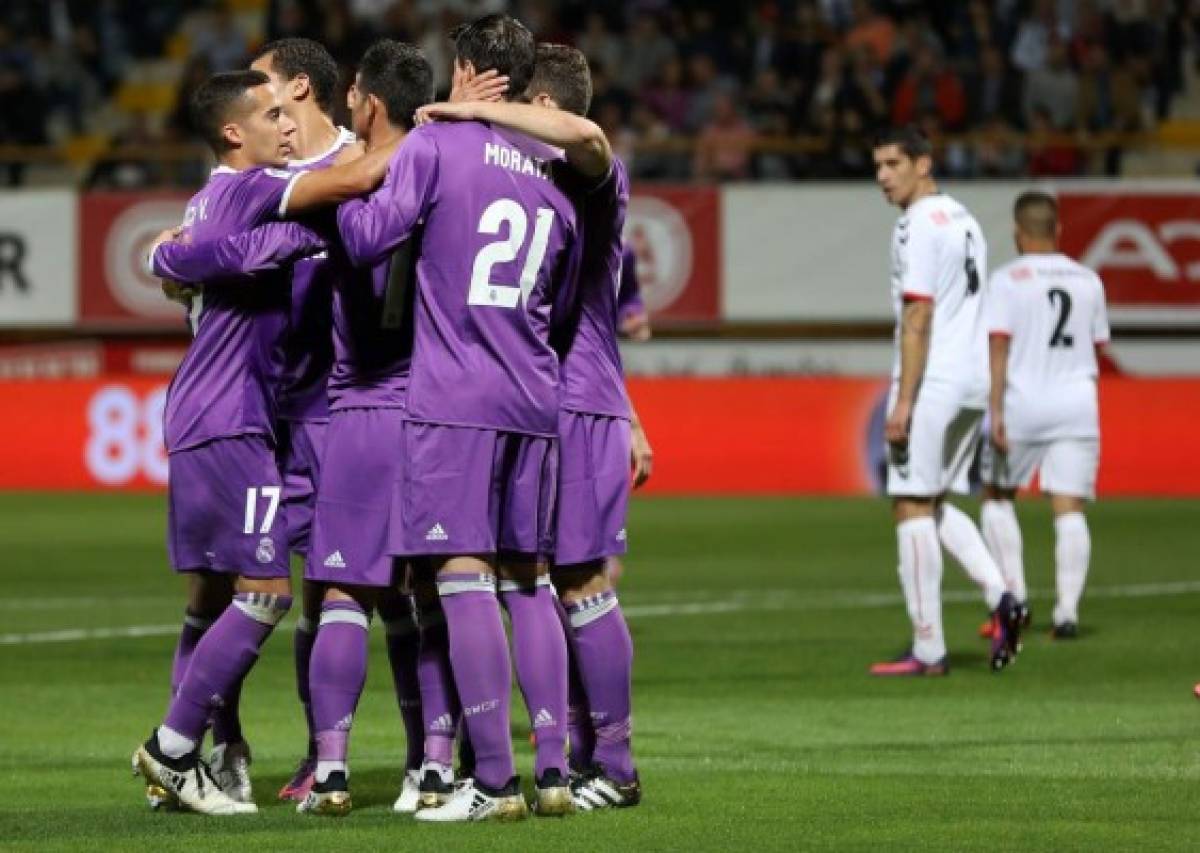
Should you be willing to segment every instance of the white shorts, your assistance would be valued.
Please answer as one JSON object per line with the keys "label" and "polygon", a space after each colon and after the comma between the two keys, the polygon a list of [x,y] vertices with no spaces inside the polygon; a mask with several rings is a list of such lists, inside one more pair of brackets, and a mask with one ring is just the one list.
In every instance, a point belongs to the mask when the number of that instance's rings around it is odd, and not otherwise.
{"label": "white shorts", "polygon": [[[888,496],[934,497],[952,491],[964,494],[969,492],[968,472],[981,436],[982,409],[963,406],[964,395],[940,386],[929,385],[921,389],[914,407],[907,448],[901,452],[888,445],[887,492]],[[888,402],[889,413],[893,404],[895,388]]]}
{"label": "white shorts", "polygon": [[998,454],[990,443],[985,447],[982,459],[982,475],[985,482],[1003,489],[1023,488],[1029,486],[1035,472],[1039,473],[1040,488],[1043,493],[1094,499],[1099,459],[1099,440],[1090,438],[1064,438],[1038,442],[1011,442],[1008,455]]}

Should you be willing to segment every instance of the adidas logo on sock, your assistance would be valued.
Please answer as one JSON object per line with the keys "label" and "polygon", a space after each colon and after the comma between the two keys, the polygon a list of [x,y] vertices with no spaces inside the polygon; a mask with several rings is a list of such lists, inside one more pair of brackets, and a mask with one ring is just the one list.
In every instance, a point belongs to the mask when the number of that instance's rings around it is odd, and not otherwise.
{"label": "adidas logo on sock", "polygon": [[342,569],[346,568],[346,564],[339,550],[336,550],[326,557],[323,564],[325,567],[332,568]]}
{"label": "adidas logo on sock", "polygon": [[536,713],[533,723],[535,729],[540,728],[555,726],[555,719],[544,707]]}
{"label": "adidas logo on sock", "polygon": [[429,727],[431,730],[451,732],[455,729],[452,717],[449,713],[445,713],[433,721]]}
{"label": "adidas logo on sock", "polygon": [[425,539],[427,541],[446,541],[449,537],[443,528],[440,523],[435,523],[426,534]]}

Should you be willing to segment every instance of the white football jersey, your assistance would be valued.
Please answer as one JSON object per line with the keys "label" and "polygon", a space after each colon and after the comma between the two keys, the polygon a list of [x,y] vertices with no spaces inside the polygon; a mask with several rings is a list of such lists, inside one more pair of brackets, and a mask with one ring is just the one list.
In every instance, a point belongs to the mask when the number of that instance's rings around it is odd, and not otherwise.
{"label": "white football jersey", "polygon": [[945,194],[935,194],[918,199],[899,218],[893,231],[891,280],[893,305],[897,322],[893,379],[900,378],[900,327],[904,298],[932,300],[934,308],[929,351],[923,381],[949,385],[962,392],[964,399],[982,409],[987,393],[987,339],[982,309],[987,281],[987,245],[979,224],[964,206]]}
{"label": "white football jersey", "polygon": [[1099,435],[1096,387],[1097,367],[1095,345],[1107,342],[1110,337],[1102,282],[1093,271],[1061,254],[1025,254],[996,271],[990,283],[986,313],[989,333],[1011,336],[1005,396],[1005,418],[1010,439],[1018,441],[1045,441],[1058,438],[1095,438]]}

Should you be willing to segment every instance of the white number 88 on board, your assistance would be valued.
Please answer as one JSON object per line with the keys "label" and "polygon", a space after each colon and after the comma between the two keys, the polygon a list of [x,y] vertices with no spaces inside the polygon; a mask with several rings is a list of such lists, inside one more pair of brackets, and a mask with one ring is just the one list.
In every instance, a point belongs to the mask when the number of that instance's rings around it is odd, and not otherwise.
{"label": "white number 88 on board", "polygon": [[88,470],[99,481],[108,485],[121,485],[133,480],[139,473],[154,484],[166,483],[168,466],[162,431],[166,394],[165,388],[158,388],[141,398],[127,386],[111,385],[102,388],[94,394],[88,404],[87,417],[89,431],[85,449],[85,458]]}

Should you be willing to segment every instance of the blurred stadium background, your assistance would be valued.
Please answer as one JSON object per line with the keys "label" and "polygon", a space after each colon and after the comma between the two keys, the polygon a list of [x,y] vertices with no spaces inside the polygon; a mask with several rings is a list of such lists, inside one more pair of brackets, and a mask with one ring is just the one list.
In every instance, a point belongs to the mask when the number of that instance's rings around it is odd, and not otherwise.
{"label": "blurred stadium background", "polygon": [[[1194,679],[1195,531],[1200,465],[1193,438],[1200,409],[1200,11],[1184,0],[786,0],[740,3],[651,0],[214,0],[4,0],[0,31],[0,693],[0,783],[22,793],[0,798],[0,843],[30,849],[237,842],[242,829],[201,836],[202,826],[140,815],[135,787],[115,774],[165,698],[170,645],[182,599],[164,564],[161,419],[166,383],[188,344],[183,319],[142,270],[139,254],[148,238],[173,224],[211,164],[190,130],[186,96],[208,72],[238,67],[262,41],[297,34],[322,40],[350,74],[363,49],[383,35],[421,44],[448,86],[450,26],[490,11],[513,12],[542,39],[575,43],[590,57],[596,86],[593,112],[636,178],[628,227],[654,336],[623,346],[632,392],[656,449],[656,476],[634,508],[624,592],[639,649],[636,707],[647,807],[610,819],[614,842],[649,849],[866,845],[932,849],[1188,846],[1197,840],[1197,738],[1186,691]],[[876,127],[916,121],[935,139],[940,179],[982,222],[994,267],[1012,257],[1010,207],[1018,191],[1037,185],[1056,193],[1064,215],[1064,249],[1105,278],[1115,341],[1101,381],[1103,454],[1085,642],[1065,651],[1037,635],[1014,671],[990,678],[971,633],[982,609],[948,568],[955,677],[936,687],[867,683],[864,667],[906,635],[886,506],[877,498],[883,394],[891,357],[887,243],[894,216],[871,182],[869,138]],[[264,778],[260,805],[291,762],[301,727],[299,708],[272,715],[290,689],[287,642],[275,640],[245,703]],[[395,827],[387,811],[397,737],[385,679],[372,677],[356,742],[369,808],[347,840],[376,845]],[[1048,616],[1052,558],[1045,507],[1023,505],[1036,610]],[[538,830],[537,843],[573,843],[570,827]],[[266,818],[272,831],[297,827],[282,808]],[[455,839],[499,850],[489,834]],[[522,829],[508,844],[536,840]]]}

